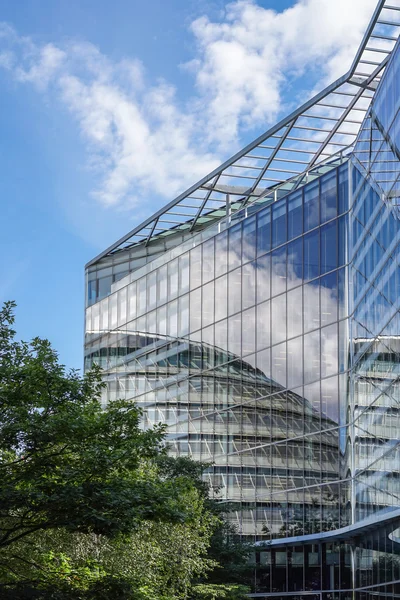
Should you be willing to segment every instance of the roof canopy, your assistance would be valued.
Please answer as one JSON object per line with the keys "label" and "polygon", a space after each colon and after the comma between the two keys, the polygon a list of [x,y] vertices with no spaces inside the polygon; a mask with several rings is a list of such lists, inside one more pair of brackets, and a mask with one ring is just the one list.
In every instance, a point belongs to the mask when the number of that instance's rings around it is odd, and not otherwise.
{"label": "roof canopy", "polygon": [[214,220],[219,213],[221,219],[227,210],[238,210],[248,203],[276,194],[276,190],[292,190],[307,182],[310,172],[334,159],[348,154],[352,149],[375,92],[397,40],[400,26],[400,0],[380,0],[350,69],[347,73],[282,120],[224,163],[132,230],[86,265],[91,266],[104,257],[127,249],[139,244],[147,246],[155,239],[165,238],[179,231],[188,233],[205,227]]}

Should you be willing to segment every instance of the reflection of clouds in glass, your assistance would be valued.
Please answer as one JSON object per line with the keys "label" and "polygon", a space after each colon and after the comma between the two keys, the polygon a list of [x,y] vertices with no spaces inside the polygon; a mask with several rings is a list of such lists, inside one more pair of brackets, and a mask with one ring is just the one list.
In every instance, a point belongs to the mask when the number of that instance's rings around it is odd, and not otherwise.
{"label": "reflection of clouds in glass", "polygon": [[[338,311],[338,294],[336,273],[302,286],[304,279],[298,275],[302,264],[302,256],[297,256],[293,247],[286,260],[286,247],[284,251],[274,252],[243,267],[242,290],[243,303],[249,305],[256,296],[257,302],[256,311],[247,311],[243,316],[242,330],[246,330],[246,353],[251,354],[273,345],[272,353],[264,353],[262,362],[266,374],[278,383],[291,389],[297,388],[303,384],[307,385],[309,395],[303,394],[314,406],[337,421],[338,415],[338,390],[337,377],[332,377],[338,373],[338,354],[339,346],[337,321]],[[256,346],[251,350],[249,346],[249,340],[256,340]],[[228,296],[239,292],[228,287]],[[327,378],[322,384],[318,383],[321,378]],[[245,238],[243,244],[244,250],[247,242]],[[267,360],[271,361],[269,370]],[[254,335],[248,332],[254,329]],[[303,395],[299,389],[298,394]]]}

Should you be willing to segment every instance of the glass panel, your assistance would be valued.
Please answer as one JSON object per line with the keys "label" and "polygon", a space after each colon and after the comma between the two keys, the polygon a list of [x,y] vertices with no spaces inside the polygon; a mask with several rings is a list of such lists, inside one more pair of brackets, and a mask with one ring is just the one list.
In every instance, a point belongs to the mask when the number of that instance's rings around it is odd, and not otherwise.
{"label": "glass panel", "polygon": [[321,207],[321,224],[337,216],[337,184],[336,169],[331,172],[325,175],[321,179],[321,201],[320,199]]}
{"label": "glass panel", "polygon": [[113,281],[113,277],[112,276],[108,276],[100,279],[98,279],[98,299],[101,299],[105,297],[110,294],[111,290],[111,286]]}
{"label": "glass panel", "polygon": [[178,261],[179,260],[175,259],[168,264],[168,299],[172,299],[176,297],[178,293]]}
{"label": "glass panel", "polygon": [[152,308],[156,306],[157,298],[157,272],[153,272],[148,275],[147,280],[147,284],[148,288],[147,292],[148,304],[148,308]]}
{"label": "glass panel", "polygon": [[270,270],[270,264],[271,258],[270,254],[269,254],[257,260],[257,270],[256,274],[257,284],[257,290],[256,294],[257,302],[258,303],[270,298],[270,285],[271,287],[270,279],[271,275]]}
{"label": "glass panel", "polygon": [[181,294],[187,292],[189,289],[189,254],[187,253],[179,258],[179,293]]}
{"label": "glass panel", "polygon": [[271,296],[277,295],[286,291],[287,267],[287,247],[285,246],[276,250],[271,254],[272,265],[271,272]]}
{"label": "glass panel", "polygon": [[168,287],[167,270],[167,264],[157,269],[157,276],[158,296],[158,300],[157,304],[160,305],[164,304],[167,300]]}
{"label": "glass panel", "polygon": [[271,329],[270,306],[270,302],[268,301],[258,305],[256,309],[257,323],[256,329],[257,339],[257,349],[260,350],[270,346],[271,340]]}
{"label": "glass panel", "polygon": [[210,282],[202,287],[202,327],[205,327],[211,324],[214,320],[214,282]]}
{"label": "glass panel", "polygon": [[227,272],[227,231],[226,231],[216,236],[215,241],[215,276],[217,277]]}
{"label": "glass panel", "polygon": [[287,318],[288,334],[288,338],[297,336],[302,334],[303,330],[303,290],[301,286],[287,293]]}
{"label": "glass panel", "polygon": [[304,236],[304,278],[306,281],[314,278],[319,275],[319,230],[317,230],[312,233]]}
{"label": "glass panel", "polygon": [[241,310],[241,283],[241,268],[229,273],[228,294],[228,305],[229,315],[233,314]]}
{"label": "glass panel", "polygon": [[281,200],[272,205],[272,247],[279,246],[287,241],[287,225],[286,204],[286,200]]}
{"label": "glass panel", "polygon": [[264,209],[258,213],[257,218],[257,256],[267,253],[271,248],[271,211],[269,207],[268,209]]}
{"label": "glass panel", "polygon": [[192,332],[197,330],[201,328],[201,288],[198,288],[190,293],[190,331]]}
{"label": "glass panel", "polygon": [[248,263],[242,266],[242,308],[247,309],[255,304],[256,288],[255,281],[256,271],[256,267],[255,263]]}
{"label": "glass panel", "polygon": [[240,222],[230,228],[228,231],[229,248],[228,253],[228,269],[231,270],[237,268],[241,263],[242,234],[242,226]]}
{"label": "glass panel", "polygon": [[303,277],[303,242],[302,237],[288,244],[287,271],[287,285],[288,289],[296,286],[302,283]]}
{"label": "glass panel", "polygon": [[305,188],[304,193],[304,231],[307,231],[316,227],[319,223],[319,183],[317,180],[315,183],[311,184]]}
{"label": "glass panel", "polygon": [[203,262],[202,267],[203,279],[203,283],[207,283],[214,278],[214,239],[206,241],[203,245]]}
{"label": "glass panel", "polygon": [[288,201],[288,240],[292,239],[302,234],[303,232],[303,191],[301,190],[289,196]]}
{"label": "glass panel", "polygon": [[194,248],[190,251],[190,288],[193,289],[201,285],[201,281],[202,265],[201,263],[202,259],[202,247],[201,245]]}
{"label": "glass panel", "polygon": [[320,264],[321,274],[328,272],[337,268],[337,222],[336,220],[331,223],[321,228],[321,260]]}
{"label": "glass panel", "polygon": [[215,280],[215,321],[222,319],[227,317],[227,306],[228,288],[227,283],[228,277],[225,275]]}
{"label": "glass panel", "polygon": [[243,225],[243,238],[242,255],[242,259],[243,263],[250,261],[255,259],[256,254],[256,217],[255,216],[251,217],[248,217],[244,220]]}
{"label": "glass panel", "polygon": [[283,295],[273,298],[271,302],[271,314],[272,336],[272,345],[282,341],[286,338],[286,296],[284,293]]}

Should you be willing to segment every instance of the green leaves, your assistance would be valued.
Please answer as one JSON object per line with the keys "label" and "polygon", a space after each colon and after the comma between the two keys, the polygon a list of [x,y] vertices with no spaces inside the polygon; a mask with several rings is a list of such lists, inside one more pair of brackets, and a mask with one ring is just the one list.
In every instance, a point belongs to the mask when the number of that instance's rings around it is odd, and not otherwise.
{"label": "green leaves", "polygon": [[[205,581],[222,557],[227,557],[235,567],[246,559],[244,554],[231,561],[232,547],[225,544],[229,532],[214,505],[208,499],[208,487],[201,478],[206,466],[186,458],[172,459],[166,452],[164,427],[160,426],[145,431],[140,428],[141,412],[132,402],[117,400],[103,407],[100,401],[103,385],[99,368],[95,367],[82,378],[76,371],[66,371],[48,341],[36,338],[29,343],[15,341],[13,303],[6,303],[0,314],[0,597],[13,599],[34,598],[45,600],[98,600],[113,598],[136,600],[240,599],[239,587],[202,584],[192,588],[195,581]],[[218,582],[224,579],[218,566]],[[214,551],[208,556],[210,543]]]}

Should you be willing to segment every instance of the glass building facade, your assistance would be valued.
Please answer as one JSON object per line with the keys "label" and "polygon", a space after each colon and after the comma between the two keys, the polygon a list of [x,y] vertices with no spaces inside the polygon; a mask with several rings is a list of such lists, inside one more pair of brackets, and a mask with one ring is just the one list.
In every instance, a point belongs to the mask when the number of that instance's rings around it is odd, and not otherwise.
{"label": "glass building facade", "polygon": [[400,597],[400,269],[400,224],[398,211],[400,163],[400,52],[395,46],[377,89],[373,93],[356,141],[348,153],[330,157],[288,188],[285,184],[247,201],[227,201],[225,209],[209,211],[195,227],[180,227],[101,256],[87,265],[85,368],[97,361],[104,369],[104,402],[120,397],[134,400],[143,410],[143,428],[165,422],[171,454],[188,456],[211,464],[206,475],[222,501],[230,501],[236,508],[232,516],[240,532],[256,544],[255,598],[340,600]]}

